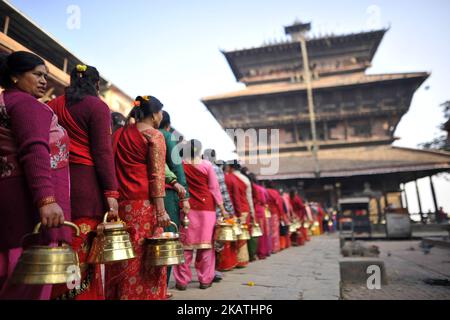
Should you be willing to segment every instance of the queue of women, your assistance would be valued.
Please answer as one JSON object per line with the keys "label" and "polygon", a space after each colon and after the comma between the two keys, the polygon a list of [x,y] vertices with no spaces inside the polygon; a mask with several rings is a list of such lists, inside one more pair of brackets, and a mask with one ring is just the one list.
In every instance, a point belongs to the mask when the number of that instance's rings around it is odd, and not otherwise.
{"label": "queue of women", "polygon": [[[16,52],[0,58],[0,85],[3,91],[0,95],[0,242],[0,299],[50,300],[55,299],[98,300],[167,300],[173,295],[166,290],[172,273],[178,290],[185,290],[192,281],[191,263],[195,255],[195,267],[201,289],[208,289],[215,282],[221,282],[222,272],[246,267],[250,262],[268,257],[294,245],[304,245],[309,239],[309,233],[304,223],[318,220],[320,225],[325,214],[319,204],[306,205],[295,191],[282,194],[269,183],[263,185],[251,173],[236,162],[220,163],[216,161],[214,149],[203,151],[200,141],[192,140],[179,152],[177,142],[173,137],[169,113],[163,111],[163,104],[154,96],[138,96],[127,121],[115,121],[112,129],[110,108],[99,98],[99,72],[92,66],[79,65],[70,73],[71,82],[64,95],[44,104],[39,101],[46,93],[48,70],[41,58],[29,52]],[[81,267],[81,288],[69,289],[66,284],[48,285],[30,285],[12,282],[12,276],[22,254],[23,236],[30,233],[39,222],[43,228],[39,241],[46,246],[56,246],[63,241],[69,244],[78,255]],[[92,234],[102,222],[106,211],[110,220],[120,219],[127,224],[136,258],[105,266],[103,272],[100,265],[88,264],[87,259],[92,242]],[[176,232],[179,227],[184,250],[184,262],[171,268],[164,266],[146,267],[145,252],[146,240],[166,232]],[[236,241],[216,241],[215,233],[219,222],[239,225],[251,232],[256,225],[261,228],[262,236]],[[79,227],[81,237],[73,237],[70,229],[63,226],[64,221],[71,221]],[[288,230],[293,221],[301,221],[294,233]],[[183,225],[182,219],[189,220],[189,225]]]}

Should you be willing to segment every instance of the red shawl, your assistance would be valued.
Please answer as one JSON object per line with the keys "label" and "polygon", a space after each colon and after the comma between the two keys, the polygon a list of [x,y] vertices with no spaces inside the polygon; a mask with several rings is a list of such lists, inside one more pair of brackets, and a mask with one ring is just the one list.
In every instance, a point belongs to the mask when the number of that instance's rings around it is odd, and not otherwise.
{"label": "red shawl", "polygon": [[70,114],[65,105],[65,96],[61,96],[49,102],[48,104],[58,116],[58,120],[59,124],[63,126],[67,131],[70,138],[70,163],[79,164],[90,166],[94,166],[94,162],[90,150],[90,146],[89,137],[88,133],[82,130],[77,124]]}
{"label": "red shawl", "polygon": [[209,189],[209,181],[208,174],[196,168],[195,165],[184,163],[183,164],[186,177],[189,188],[190,198],[190,202],[191,208],[195,210],[206,211],[215,211],[215,202],[210,190]]}
{"label": "red shawl", "polygon": [[165,197],[165,170],[166,148],[164,136],[157,129],[148,129],[141,133],[134,124],[123,128],[117,130],[113,136],[113,148],[115,156],[115,161],[116,173],[119,184],[119,190],[122,200],[147,200],[151,198]]}

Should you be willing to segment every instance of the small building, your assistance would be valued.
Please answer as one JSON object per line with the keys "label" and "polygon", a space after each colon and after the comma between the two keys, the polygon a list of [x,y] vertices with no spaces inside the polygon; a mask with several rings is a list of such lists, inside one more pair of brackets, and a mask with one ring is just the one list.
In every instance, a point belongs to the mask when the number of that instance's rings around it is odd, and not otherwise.
{"label": "small building", "polygon": [[[69,72],[78,64],[84,64],[82,61],[46,32],[12,5],[5,1],[0,1],[0,53],[10,53],[16,51],[29,51],[38,55],[44,59],[49,69],[49,79],[47,95],[42,99],[47,101],[56,96],[63,94],[64,88],[68,86],[70,82]],[[108,105],[112,111],[120,112],[125,115],[131,111],[133,99],[112,83],[102,77],[100,85],[100,96]]]}

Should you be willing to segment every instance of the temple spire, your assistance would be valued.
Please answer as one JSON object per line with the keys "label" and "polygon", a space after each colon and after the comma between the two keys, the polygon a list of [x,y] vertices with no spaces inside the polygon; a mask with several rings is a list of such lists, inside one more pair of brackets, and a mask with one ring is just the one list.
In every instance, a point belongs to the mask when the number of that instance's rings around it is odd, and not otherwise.
{"label": "temple spire", "polygon": [[302,36],[306,38],[306,34],[311,30],[311,23],[304,23],[295,21],[293,25],[287,26],[285,28],[285,34],[289,36],[290,36],[292,41],[300,41],[300,40]]}

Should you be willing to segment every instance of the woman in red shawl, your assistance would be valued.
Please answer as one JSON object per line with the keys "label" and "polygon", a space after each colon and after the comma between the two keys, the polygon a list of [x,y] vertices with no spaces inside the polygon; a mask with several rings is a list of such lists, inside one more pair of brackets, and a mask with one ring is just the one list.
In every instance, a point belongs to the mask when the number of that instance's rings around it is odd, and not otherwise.
{"label": "woman in red shawl", "polygon": [[[100,76],[96,68],[79,64],[71,73],[71,83],[63,95],[47,103],[58,116],[59,122],[67,131],[71,140],[70,145],[71,210],[73,222],[79,226],[81,231],[81,238],[75,238],[72,244],[79,254],[82,271],[90,249],[90,244],[87,240],[89,233],[96,230],[98,224],[102,222],[104,214],[109,211],[111,217],[117,217],[117,201],[118,195],[111,141],[111,116],[109,108],[98,96]],[[104,295],[100,265],[90,267],[82,274],[82,283],[89,287],[84,291],[75,289],[68,292],[66,285],[54,286],[53,297],[66,299],[74,297],[75,300],[104,300]]]}
{"label": "woman in red shawl", "polygon": [[135,106],[128,117],[136,119],[136,124],[130,124],[116,131],[113,137],[116,170],[119,186],[119,216],[130,227],[131,239],[137,258],[128,261],[106,266],[106,298],[113,300],[165,300],[167,291],[167,267],[148,267],[144,265],[144,240],[159,235],[164,231],[161,229],[170,225],[170,219],[164,207],[166,146],[164,136],[158,129],[162,120],[162,103],[154,97],[150,96],[136,97]]}
{"label": "woman in red shawl", "polygon": [[284,213],[283,200],[279,192],[274,187],[273,182],[268,182],[268,186],[267,190],[268,194],[268,201],[269,209],[271,213],[271,220],[272,242],[272,252],[277,253],[281,251],[281,247],[280,240],[281,239],[280,232],[280,225],[284,218]]}
{"label": "woman in red shawl", "polygon": [[302,200],[299,196],[296,190],[291,190],[290,195],[290,201],[296,218],[301,222],[301,226],[293,236],[293,240],[295,241],[297,245],[301,246],[305,244],[306,239],[305,238],[304,232],[302,231],[303,227],[303,221],[305,221],[306,211],[305,207]]}
{"label": "woman in red shawl", "polygon": [[[236,160],[232,163],[226,166],[225,181],[227,187],[234,207],[236,211],[236,215],[239,219],[241,224],[249,226],[251,222],[250,207],[247,196],[247,185],[234,174],[240,167]],[[237,258],[237,268],[246,268],[249,264],[250,258],[248,248],[248,240],[239,240],[236,242]]]}

